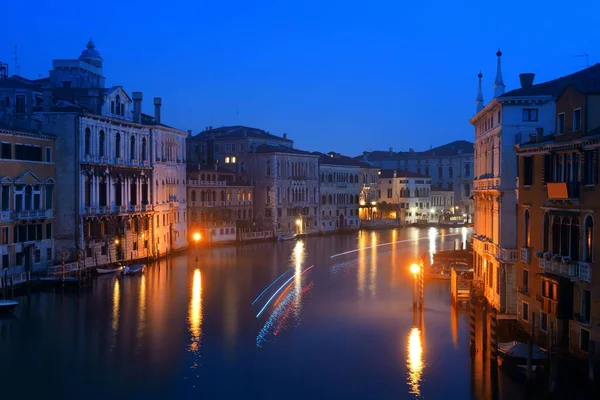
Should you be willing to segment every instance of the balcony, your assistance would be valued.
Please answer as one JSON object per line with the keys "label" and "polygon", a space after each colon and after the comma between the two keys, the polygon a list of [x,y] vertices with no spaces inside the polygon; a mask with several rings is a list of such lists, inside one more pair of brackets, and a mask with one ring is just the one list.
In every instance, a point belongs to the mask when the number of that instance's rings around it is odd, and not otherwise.
{"label": "balcony", "polygon": [[526,247],[522,247],[520,250],[520,262],[527,264],[529,264],[531,259],[531,248]]}
{"label": "balcony", "polygon": [[554,202],[575,203],[579,203],[580,193],[580,188],[578,183],[556,182],[547,182],[547,196],[549,201]]}
{"label": "balcony", "polygon": [[128,211],[131,212],[141,212],[142,210],[142,206],[140,205],[129,205],[128,207]]}
{"label": "balcony", "polygon": [[[38,219],[43,218],[47,218],[46,215],[46,210],[21,210],[19,211],[15,211],[14,216],[15,214],[15,219],[19,220]],[[51,214],[51,209],[50,212]]]}
{"label": "balcony", "polygon": [[473,190],[498,190],[500,187],[500,178],[486,178],[484,179],[477,179],[473,180]]}
{"label": "balcony", "polygon": [[565,277],[574,280],[580,280],[588,282],[591,282],[591,272],[592,267],[591,264],[577,261],[572,261],[568,263],[561,260],[556,260],[553,258],[549,259],[543,258],[539,258],[539,267],[546,272]]}
{"label": "balcony", "polygon": [[148,212],[146,211],[151,211],[153,210],[153,206],[150,204],[145,204],[147,205],[142,205],[141,207],[141,211]]}

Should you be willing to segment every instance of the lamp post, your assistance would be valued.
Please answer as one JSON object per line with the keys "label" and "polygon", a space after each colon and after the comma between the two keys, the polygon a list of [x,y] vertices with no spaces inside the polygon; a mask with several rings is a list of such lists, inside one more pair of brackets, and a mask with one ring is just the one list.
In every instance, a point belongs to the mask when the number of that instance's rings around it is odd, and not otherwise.
{"label": "lamp post", "polygon": [[413,263],[410,267],[410,271],[413,276],[413,308],[417,309],[417,291],[418,291],[417,287],[418,279],[421,269],[420,265],[416,263]]}
{"label": "lamp post", "polygon": [[201,239],[201,235],[199,232],[195,232],[193,235],[193,239],[195,243],[196,251],[196,261],[198,261],[198,244]]}

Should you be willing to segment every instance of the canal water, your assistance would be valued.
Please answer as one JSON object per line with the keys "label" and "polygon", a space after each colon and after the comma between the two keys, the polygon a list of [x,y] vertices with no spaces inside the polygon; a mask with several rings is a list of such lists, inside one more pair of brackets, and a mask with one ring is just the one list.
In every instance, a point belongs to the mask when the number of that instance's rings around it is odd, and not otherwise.
{"label": "canal water", "polygon": [[246,398],[269,399],[313,399],[508,398],[515,400],[525,396],[520,379],[500,374],[498,389],[489,384],[483,368],[473,367],[470,361],[468,311],[451,307],[449,282],[426,282],[424,312],[413,312],[410,264],[423,254],[430,258],[434,252],[461,247],[471,236],[467,229],[404,228],[392,230],[306,238],[296,241],[213,248],[198,248],[148,267],[143,275],[127,277],[99,277],[87,288],[38,293],[22,298],[13,318],[0,320],[0,398],[111,398],[230,399]]}

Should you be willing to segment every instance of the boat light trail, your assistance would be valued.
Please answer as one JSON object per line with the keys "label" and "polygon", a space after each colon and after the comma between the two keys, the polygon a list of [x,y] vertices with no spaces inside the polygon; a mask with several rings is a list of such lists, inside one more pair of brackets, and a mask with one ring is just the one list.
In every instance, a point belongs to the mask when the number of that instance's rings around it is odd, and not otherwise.
{"label": "boat light trail", "polygon": [[[287,291],[292,286],[288,286],[286,290],[286,291],[283,292],[275,302],[275,304],[279,303],[280,299],[284,296]],[[300,275],[304,274],[306,272],[315,266],[314,264],[303,271]]]}
{"label": "boat light trail", "polygon": [[[330,259],[349,254],[357,252],[361,250],[364,250],[379,247],[385,246],[397,243],[411,242],[430,238],[427,236],[423,236],[425,237],[421,237],[414,239],[408,239],[392,242],[384,243],[372,246],[369,246],[352,250],[330,256]],[[458,233],[456,234],[449,234],[445,236],[458,236],[462,234]]]}
{"label": "boat light trail", "polygon": [[[285,282],[284,283],[267,301],[265,305],[263,307],[259,312],[256,317],[257,318],[263,313],[266,308],[277,294],[289,283],[295,278],[295,274]],[[304,272],[313,267],[315,266],[313,264],[311,267],[307,268]]]}
{"label": "boat light trail", "polygon": [[261,292],[257,298],[251,303],[251,306],[255,304],[264,294],[264,293],[268,291],[269,287],[270,288],[280,279],[291,270],[287,270],[282,274]]}

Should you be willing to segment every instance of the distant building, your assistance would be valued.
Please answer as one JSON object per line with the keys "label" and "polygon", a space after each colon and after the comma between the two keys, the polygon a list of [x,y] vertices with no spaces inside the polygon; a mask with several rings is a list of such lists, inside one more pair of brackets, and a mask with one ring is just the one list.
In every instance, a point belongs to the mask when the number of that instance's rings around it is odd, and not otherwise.
{"label": "distant building", "polygon": [[446,189],[432,185],[430,195],[431,208],[430,219],[433,222],[440,222],[444,220],[449,220],[451,216],[460,216],[454,204],[454,190]]}
{"label": "distant building", "polygon": [[319,231],[319,176],[318,155],[284,146],[273,146],[266,143],[253,148],[253,152],[245,155],[245,167],[243,176],[254,183],[254,217],[259,228],[263,230],[272,230],[278,235],[283,235],[295,233],[314,233]]}
{"label": "distant building", "polygon": [[430,212],[430,200],[431,178],[410,171],[402,170],[392,170],[382,169],[379,178],[379,196],[378,207],[381,215],[385,218],[389,218],[396,219],[406,224],[410,224],[428,221]]}
{"label": "distant building", "polygon": [[237,180],[234,173],[221,168],[195,167],[190,163],[188,167],[187,189],[189,224],[189,230],[191,235],[197,232],[201,234],[203,243],[218,243],[235,241],[240,239],[240,234],[246,230],[252,230],[254,218],[253,201],[253,186],[244,182]]}
{"label": "distant building", "polygon": [[11,268],[11,273],[18,273],[46,268],[54,264],[55,197],[56,187],[54,161],[55,137],[37,132],[12,129],[7,129],[0,124],[0,269]]}
{"label": "distant building", "polygon": [[360,191],[359,200],[359,216],[360,220],[372,220],[376,214],[376,204],[379,198],[379,179],[380,169],[364,162],[360,162],[359,167],[359,187]]}
{"label": "distant building", "polygon": [[[519,323],[529,332],[534,321],[536,341],[547,346],[552,344],[582,358],[587,358],[591,350],[590,341],[600,341],[600,309],[597,305],[600,294],[600,274],[593,264],[600,259],[600,242],[594,232],[595,218],[600,212],[600,192],[598,176],[598,160],[600,148],[600,97],[598,90],[600,79],[600,63],[564,78],[526,88],[531,95],[556,97],[554,115],[554,134],[535,134],[527,141],[517,146],[519,165],[517,246],[520,248],[516,281]],[[600,355],[600,349],[595,347],[595,359]]]}
{"label": "distant building", "polygon": [[360,163],[351,158],[332,152],[328,154],[316,153],[319,157],[319,172],[321,223],[319,230],[322,232],[328,232],[340,229],[359,229],[359,214],[358,210],[361,190],[361,186],[359,180]]}
{"label": "distant building", "polygon": [[392,148],[387,151],[378,151],[364,152],[362,156],[356,158],[360,160],[383,169],[395,170],[404,170],[429,177],[432,185],[440,187],[454,191],[455,206],[459,207],[458,213],[471,215],[473,211],[472,190],[474,154],[473,143],[466,141],[455,141],[444,145],[424,151],[416,151],[412,149],[408,151],[394,152]]}

